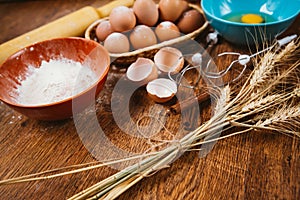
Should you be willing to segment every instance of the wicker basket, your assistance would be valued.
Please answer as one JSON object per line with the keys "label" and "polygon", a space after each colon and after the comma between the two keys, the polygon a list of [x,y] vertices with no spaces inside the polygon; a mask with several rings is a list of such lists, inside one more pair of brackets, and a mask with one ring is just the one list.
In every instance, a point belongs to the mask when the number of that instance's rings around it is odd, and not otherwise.
{"label": "wicker basket", "polygon": [[[169,40],[147,47],[135,50],[129,52],[121,53],[115,54],[117,53],[111,53],[109,54],[114,64],[119,65],[128,65],[135,61],[138,57],[140,57],[153,58],[154,54],[161,48],[163,47],[175,45],[183,42],[187,40],[193,39],[198,35],[204,30],[206,29],[208,25],[208,21],[205,21],[203,25],[201,27],[194,31],[188,34],[180,36],[180,37]],[[88,27],[85,32],[85,38],[88,39],[94,40],[98,42],[95,32],[95,30],[99,23],[100,23],[105,20],[109,20],[108,16],[107,18],[103,18],[99,20],[97,20]],[[200,12],[203,16],[203,19],[205,19],[202,9],[200,7],[193,4],[189,4],[190,9],[195,9]]]}

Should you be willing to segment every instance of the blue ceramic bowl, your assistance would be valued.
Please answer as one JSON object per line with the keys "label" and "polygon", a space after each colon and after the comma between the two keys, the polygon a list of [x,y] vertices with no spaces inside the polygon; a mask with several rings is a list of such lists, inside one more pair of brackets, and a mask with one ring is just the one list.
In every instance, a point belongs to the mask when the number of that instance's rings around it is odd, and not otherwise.
{"label": "blue ceramic bowl", "polygon": [[[230,42],[239,45],[252,45],[256,43],[260,43],[267,40],[271,40],[286,30],[296,18],[300,11],[300,0],[201,0],[201,6],[205,14],[206,18],[214,29],[219,32],[221,36]],[[251,14],[249,13],[261,15],[266,20],[262,23],[256,24],[247,24],[233,18],[239,18],[242,14]]]}

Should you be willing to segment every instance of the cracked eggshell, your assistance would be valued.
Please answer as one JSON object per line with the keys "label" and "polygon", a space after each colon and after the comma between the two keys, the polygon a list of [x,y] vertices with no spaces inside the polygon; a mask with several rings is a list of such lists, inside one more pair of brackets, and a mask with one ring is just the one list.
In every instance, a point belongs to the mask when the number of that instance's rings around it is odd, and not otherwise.
{"label": "cracked eggshell", "polygon": [[138,58],[135,62],[130,65],[127,70],[126,75],[128,79],[138,84],[143,85],[144,85],[158,77],[158,72],[156,67],[154,63],[151,59],[145,58]]}
{"label": "cracked eggshell", "polygon": [[163,73],[169,73],[167,72],[175,73],[179,73],[182,68],[183,68],[184,64],[184,59],[181,51],[173,47],[163,47],[165,48],[161,48],[155,55],[154,58],[154,62],[158,69]]}
{"label": "cracked eggshell", "polygon": [[147,84],[146,89],[150,98],[156,102],[159,103],[164,103],[170,100],[176,95],[177,91],[177,86],[175,82],[165,78],[159,78],[152,81]]}

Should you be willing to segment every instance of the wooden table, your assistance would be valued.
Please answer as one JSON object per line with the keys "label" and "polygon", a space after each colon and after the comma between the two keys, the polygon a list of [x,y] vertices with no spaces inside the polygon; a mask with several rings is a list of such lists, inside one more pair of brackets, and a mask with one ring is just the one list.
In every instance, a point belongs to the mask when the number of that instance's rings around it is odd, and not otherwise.
{"label": "wooden table", "polygon": [[[248,133],[236,136],[217,142],[212,151],[204,158],[199,158],[197,152],[188,152],[183,155],[168,168],[160,171],[150,177],[146,178],[118,198],[121,199],[217,199],[300,199],[300,143],[298,138],[290,137],[277,133],[261,132]],[[11,109],[0,102],[0,180],[70,165],[96,161],[78,135],[74,121],[70,119],[58,122],[42,122],[26,118]],[[88,0],[84,1],[63,1],[54,0],[50,1],[0,1],[0,23],[1,27],[0,42],[1,43],[87,5],[98,7],[108,2],[107,0],[99,1]],[[110,175],[114,174],[118,170],[107,167],[99,169],[47,180],[3,186],[0,187],[0,199],[64,199],[75,194]],[[101,124],[111,137],[113,142],[121,148],[132,151],[136,148],[133,140],[128,140],[128,136],[122,136],[115,124],[111,113],[110,96],[115,83],[124,74],[124,70],[116,70],[112,69],[105,87],[99,98],[98,109],[101,115]],[[222,40],[220,44],[213,50],[212,54],[233,50],[247,53],[247,49],[236,47]],[[135,99],[139,104],[137,109],[142,112],[148,110],[142,106],[148,105],[150,100],[143,96],[145,92],[140,91]],[[300,17],[286,33],[300,33],[299,25]],[[169,123],[177,123],[178,117],[169,116]],[[206,118],[210,115],[203,112],[202,118]]]}

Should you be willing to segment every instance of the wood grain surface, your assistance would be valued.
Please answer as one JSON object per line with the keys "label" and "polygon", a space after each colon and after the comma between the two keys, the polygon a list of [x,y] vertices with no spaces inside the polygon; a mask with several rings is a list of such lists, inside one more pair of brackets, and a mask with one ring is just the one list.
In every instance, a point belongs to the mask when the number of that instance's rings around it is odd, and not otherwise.
{"label": "wood grain surface", "polygon": [[[169,167],[158,172],[144,179],[118,198],[119,200],[138,199],[180,200],[187,199],[191,200],[202,199],[288,199],[300,199],[300,139],[272,132],[253,131],[217,142],[212,151],[205,158],[199,158],[198,152],[186,152]],[[0,107],[0,180],[70,165],[96,161],[95,155],[100,151],[106,154],[114,154],[113,149],[106,149],[92,142],[93,135],[84,135],[89,139],[85,141],[78,133],[78,126],[84,130],[89,128],[90,124],[84,118],[89,115],[88,111],[79,116],[80,124],[72,119],[57,122],[43,122],[29,119],[14,111],[1,102]],[[0,23],[1,27],[0,42],[1,43],[87,5],[98,7],[108,2],[107,0],[99,1],[88,0],[84,1],[58,0],[40,1],[0,1]],[[117,172],[115,168],[106,167],[99,169],[47,180],[3,186],[0,186],[0,199],[64,199],[73,195],[101,180]],[[110,103],[114,87],[123,76],[126,69],[118,69],[112,67],[104,89],[101,93],[96,104],[97,117],[100,125],[112,143],[125,152],[140,152],[150,147],[148,144],[124,133],[118,126],[112,113],[112,104],[118,106],[118,102]],[[142,120],[138,123],[148,123],[155,129],[162,129],[160,138],[167,138],[166,131],[160,124],[143,117],[145,113],[153,115],[161,120],[165,120],[165,125],[168,130],[177,132],[185,122],[193,123],[190,128],[195,126],[210,117],[210,109],[208,101],[200,106],[201,116],[195,120],[187,114],[177,115],[167,114],[168,105],[155,105],[147,96],[144,90],[140,88],[135,92],[130,100],[129,110],[134,121]],[[212,50],[211,55],[226,51],[235,51],[249,53],[247,48],[237,47],[223,40]],[[285,34],[295,33],[300,34],[299,25],[300,19],[299,17]],[[196,39],[200,43],[204,42],[205,32]],[[221,61],[224,67],[229,63],[229,59],[225,58]],[[130,132],[133,125],[124,128]],[[122,93],[118,99],[122,101]],[[88,145],[86,141],[91,141]]]}

